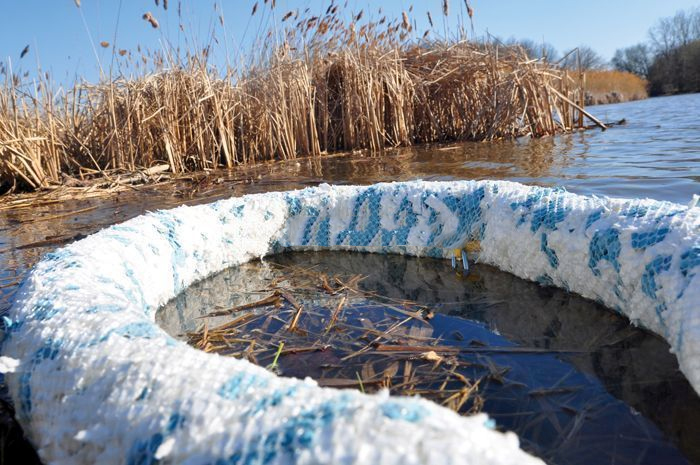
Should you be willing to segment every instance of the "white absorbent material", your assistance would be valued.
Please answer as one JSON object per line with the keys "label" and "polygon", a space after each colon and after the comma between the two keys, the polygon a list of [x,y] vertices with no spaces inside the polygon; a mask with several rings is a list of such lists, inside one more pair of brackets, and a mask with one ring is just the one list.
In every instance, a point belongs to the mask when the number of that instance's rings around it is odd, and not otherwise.
{"label": "white absorbent material", "polygon": [[475,240],[481,245],[477,258],[523,278],[558,286],[599,301],[666,338],[695,390],[700,390],[700,209],[650,200],[621,200],[574,195],[559,189],[531,187],[509,182],[416,182],[353,187],[322,186],[293,192],[257,194],[203,205],[150,213],[109,228],[46,256],[27,277],[9,314],[2,355],[20,362],[7,368],[6,380],[20,421],[43,460],[51,464],[142,464],[165,463],[206,464],[436,464],[465,463],[481,464],[542,463],[519,449],[517,436],[494,431],[486,415],[463,417],[425,400],[320,388],[313,381],[282,378],[250,363],[201,352],[169,337],[153,323],[156,310],[192,283],[228,267],[286,249],[322,248],[446,257]]}

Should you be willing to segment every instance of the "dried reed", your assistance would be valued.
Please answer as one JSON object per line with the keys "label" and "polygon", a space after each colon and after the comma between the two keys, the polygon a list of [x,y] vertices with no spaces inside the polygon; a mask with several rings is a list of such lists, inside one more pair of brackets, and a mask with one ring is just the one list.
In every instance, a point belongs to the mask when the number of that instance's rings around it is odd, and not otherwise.
{"label": "dried reed", "polygon": [[586,99],[588,104],[615,103],[643,99],[648,97],[648,82],[642,78],[632,73],[617,71],[603,70],[605,71],[592,71],[586,74]]}
{"label": "dried reed", "polygon": [[[131,171],[166,164],[173,173],[250,164],[355,149],[377,150],[420,143],[508,138],[529,135],[539,137],[583,126],[575,102],[581,102],[579,87],[567,72],[528,58],[522,50],[494,45],[445,40],[427,41],[415,38],[406,11],[398,20],[359,23],[360,13],[347,22],[334,6],[322,16],[294,16],[295,25],[285,22],[283,31],[273,30],[241,69],[230,66],[221,74],[208,63],[208,49],[182,57],[174,52],[144,53],[138,61],[125,52],[124,60],[143,70],[135,77],[104,78],[99,84],[76,83],[72,89],[55,89],[48,76],[30,84],[8,72],[0,93],[0,191],[31,190],[62,184],[68,176],[82,178],[116,169]],[[156,19],[146,13],[145,19],[157,28]],[[289,12],[281,20],[291,20]]]}
{"label": "dried reed", "polygon": [[[502,383],[508,382],[501,376],[508,370],[493,363],[489,367],[460,357],[460,347],[444,345],[432,335],[433,329],[426,317],[426,308],[414,302],[394,299],[357,287],[363,276],[326,275],[311,268],[270,264],[283,274],[259,292],[270,293],[267,297],[231,308],[215,310],[200,317],[206,321],[199,329],[185,335],[189,344],[207,352],[247,359],[285,376],[314,377],[321,385],[339,388],[358,388],[366,393],[387,387],[393,394],[412,395],[418,394],[464,414],[476,413],[484,404],[479,392],[481,382],[500,375]],[[230,319],[211,319],[228,315]],[[478,379],[469,375],[478,372]]]}

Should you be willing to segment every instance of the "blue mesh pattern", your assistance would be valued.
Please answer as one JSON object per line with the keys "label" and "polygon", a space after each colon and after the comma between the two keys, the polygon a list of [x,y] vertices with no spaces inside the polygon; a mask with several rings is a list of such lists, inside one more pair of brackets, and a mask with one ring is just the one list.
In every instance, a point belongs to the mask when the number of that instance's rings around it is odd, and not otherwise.
{"label": "blue mesh pattern", "polygon": [[474,234],[473,227],[479,223],[482,217],[481,202],[485,195],[485,191],[484,187],[479,187],[472,192],[458,196],[450,194],[444,196],[442,200],[452,213],[457,216],[458,223],[457,230],[452,237],[449,238],[444,241],[444,247],[452,247],[457,246],[468,240],[473,240],[479,238]]}
{"label": "blue mesh pattern", "polygon": [[684,277],[688,277],[693,269],[698,266],[700,266],[700,246],[695,246],[688,250],[682,253],[680,257],[679,269],[681,273]]}
{"label": "blue mesh pattern", "polygon": [[641,279],[642,289],[644,293],[652,299],[656,299],[656,292],[658,289],[655,277],[663,271],[669,271],[672,260],[672,255],[661,255],[655,257],[650,263],[645,266],[645,270]]}
{"label": "blue mesh pattern", "polygon": [[603,213],[603,209],[600,209],[595,211],[589,215],[588,216],[585,223],[585,229],[589,228],[602,217]]}
{"label": "blue mesh pattern", "polygon": [[549,199],[544,206],[533,211],[532,217],[531,228],[532,232],[536,232],[541,227],[551,230],[557,230],[557,223],[563,222],[570,208],[564,206],[564,201],[561,196],[557,196],[553,199]]}
{"label": "blue mesh pattern", "polygon": [[377,192],[376,189],[370,188],[357,197],[348,228],[340,232],[336,237],[335,244],[340,245],[346,244],[354,246],[369,246],[379,231],[380,227],[380,211],[381,193]]}
{"label": "blue mesh pattern", "polygon": [[[153,213],[107,229],[46,256],[25,281],[4,323],[3,355],[21,360],[21,371],[5,375],[27,432],[39,443],[51,445],[42,449],[48,463],[76,453],[78,463],[97,463],[108,453],[110,463],[209,463],[214,464],[293,463],[302,457],[308,463],[359,460],[350,444],[359,443],[369,452],[373,444],[399,440],[406,448],[370,453],[368,463],[399,463],[419,449],[435,456],[434,464],[472,453],[472,437],[489,438],[485,456],[468,457],[477,463],[491,464],[495,455],[505,454],[501,463],[528,463],[531,459],[479,421],[459,416],[418,399],[397,399],[324,389],[303,381],[279,378],[244,361],[215,357],[174,342],[153,323],[154,310],[185,287],[210,274],[251,259],[290,249],[315,247],[432,256],[477,259],[548,286],[558,286],[597,301],[666,337],[678,357],[679,365],[697,391],[700,387],[700,338],[698,322],[700,247],[700,209],[646,200],[625,201],[603,198],[586,198],[558,189],[530,187],[508,182],[484,181],[442,183],[418,182],[339,187],[321,186],[294,192],[260,194],[198,206]],[[87,414],[74,415],[87,405],[100,406]],[[421,435],[423,427],[431,428],[431,435]],[[43,381],[49,372],[56,382]],[[100,431],[109,424],[109,436]],[[425,420],[436,414],[441,421]],[[439,436],[438,447],[430,438]]]}
{"label": "blue mesh pattern", "polygon": [[48,338],[45,342],[43,346],[34,353],[29,362],[29,368],[24,370],[20,377],[19,402],[21,412],[26,416],[30,414],[32,410],[32,391],[31,386],[33,370],[42,362],[46,360],[54,360],[59,354],[64,341]]}
{"label": "blue mesh pattern", "polygon": [[166,437],[170,435],[183,426],[186,418],[178,413],[173,413],[168,420],[164,431],[155,433],[146,439],[137,440],[130,449],[128,454],[127,461],[127,465],[156,465],[162,462],[156,456],[157,451],[164,441]]}
{"label": "blue mesh pattern", "polygon": [[596,231],[589,245],[589,259],[588,266],[595,276],[601,276],[598,267],[599,262],[604,261],[608,261],[619,274],[620,268],[620,264],[618,260],[622,246],[619,239],[619,232],[615,227],[601,231]]}
{"label": "blue mesh pattern", "polygon": [[391,230],[382,228],[382,246],[397,245],[406,245],[407,243],[408,236],[411,230],[417,223],[417,214],[413,211],[412,202],[406,197],[404,197],[400,205],[393,218],[397,224],[403,216],[403,225],[396,229]]}
{"label": "blue mesh pattern", "polygon": [[664,226],[649,231],[632,233],[631,238],[631,244],[633,248],[642,250],[659,243],[663,241],[670,230],[670,227]]}
{"label": "blue mesh pattern", "polygon": [[542,233],[541,238],[541,251],[545,253],[548,259],[549,263],[553,268],[557,268],[559,264],[559,261],[555,251],[548,247],[547,239],[547,235],[544,233]]}

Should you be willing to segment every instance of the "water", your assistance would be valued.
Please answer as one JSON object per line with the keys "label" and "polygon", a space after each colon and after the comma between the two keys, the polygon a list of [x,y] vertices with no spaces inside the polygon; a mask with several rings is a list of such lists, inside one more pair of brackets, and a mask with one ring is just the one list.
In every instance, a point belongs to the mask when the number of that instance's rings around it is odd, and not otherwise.
{"label": "water", "polygon": [[[627,321],[597,304],[556,288],[545,288],[485,265],[475,264],[467,276],[453,270],[448,260],[381,255],[326,252],[285,254],[225,271],[194,285],[159,310],[155,320],[171,335],[180,339],[205,321],[198,318],[220,308],[226,309],[256,301],[268,294],[269,285],[285,287],[304,308],[297,333],[288,333],[286,323],[295,313],[290,304],[280,310],[268,307],[207,319],[210,329],[250,313],[260,317],[242,325],[233,338],[246,337],[273,348],[255,357],[262,367],[271,362],[280,339],[289,347],[330,346],[330,349],[281,356],[278,361],[283,375],[319,379],[322,385],[334,377],[351,382],[370,363],[374,374],[415,359],[419,351],[400,357],[343,358],[367,344],[363,331],[330,331],[326,329],[339,297],[326,299],[315,278],[303,286],[293,276],[295,271],[341,277],[344,282],[357,273],[365,277],[358,286],[383,298],[355,298],[351,292],[341,314],[359,328],[382,329],[388,314],[376,311],[389,297],[393,303],[408,299],[437,313],[427,323],[420,320],[394,337],[368,340],[407,345],[426,345],[437,339],[440,346],[460,347],[459,361],[470,368],[459,371],[472,379],[481,379],[478,392],[484,397],[484,409],[496,420],[498,427],[518,433],[525,448],[551,463],[572,464],[612,463],[617,464],[681,464],[700,461],[700,449],[695,438],[700,437],[700,399],[677,368],[677,362],[662,339],[630,326]],[[360,344],[347,351],[338,339],[358,339]],[[241,348],[230,342],[223,351],[244,351],[249,345],[246,341]],[[395,368],[394,384],[400,384],[406,374]],[[406,314],[396,314],[395,322],[404,319]]]}
{"label": "water", "polygon": [[[184,204],[195,204],[246,193],[299,188],[324,182],[362,184],[384,181],[408,180],[503,179],[538,185],[560,185],[576,193],[630,197],[643,197],[687,203],[694,194],[700,194],[700,103],[700,93],[590,108],[603,121],[615,121],[625,118],[627,122],[603,132],[595,130],[544,139],[460,144],[394,149],[374,157],[364,153],[266,164],[230,172],[215,172],[206,177],[197,176],[196,182],[186,180],[170,185],[124,192],[114,197],[43,203],[27,208],[7,209],[0,203],[0,312],[9,306],[22,278],[40,257],[62,244],[147,211]],[[650,404],[663,405],[664,399],[678,395],[675,388],[667,387],[650,393],[644,400]],[[695,431],[686,423],[678,423],[674,412],[671,416],[676,439]],[[625,378],[621,376],[619,388],[605,387],[615,396],[628,389]],[[506,288],[503,295],[504,300],[518,301]],[[561,314],[572,311],[565,303]],[[700,409],[689,409],[697,416]],[[639,338],[650,338],[644,332]]]}

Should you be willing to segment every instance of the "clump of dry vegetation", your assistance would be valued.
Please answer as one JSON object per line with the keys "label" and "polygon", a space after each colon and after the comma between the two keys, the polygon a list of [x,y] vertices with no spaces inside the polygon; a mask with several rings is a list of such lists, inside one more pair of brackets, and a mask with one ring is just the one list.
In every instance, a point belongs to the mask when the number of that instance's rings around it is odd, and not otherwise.
{"label": "clump of dry vegetation", "polygon": [[357,389],[368,393],[387,388],[394,395],[420,395],[463,414],[471,414],[481,410],[484,400],[478,393],[483,380],[504,383],[503,376],[508,370],[489,360],[481,364],[464,356],[481,355],[500,348],[460,347],[446,344],[433,336],[432,313],[430,309],[415,302],[383,296],[379,293],[361,288],[362,275],[331,275],[309,268],[271,264],[283,273],[257,292],[261,298],[234,307],[215,309],[200,318],[204,321],[198,329],[185,335],[189,344],[206,352],[246,359],[283,375],[300,378],[312,377],[322,386]]}
{"label": "clump of dry vegetation", "polygon": [[601,70],[603,71],[590,71],[586,73],[586,104],[589,105],[611,103],[617,103],[643,99],[648,97],[648,82],[644,79],[632,73],[621,71]]}
{"label": "clump of dry vegetation", "polygon": [[[55,89],[48,77],[38,82],[29,83],[7,71],[0,99],[0,191],[50,188],[73,178],[81,179],[166,165],[174,173],[242,165],[354,149],[380,150],[384,148],[432,142],[510,138],[527,135],[538,137],[583,127],[580,79],[541,61],[528,59],[522,49],[455,39],[431,39],[430,31],[417,34],[407,13],[396,19],[363,20],[362,12],[348,17],[332,4],[323,16],[303,16],[291,11],[254,47],[257,52],[241,65],[218,70],[208,62],[209,49],[184,55],[173,49],[137,57],[148,65],[129,78],[104,76],[98,84],[79,82],[69,89]],[[132,60],[131,53],[119,50],[124,60]],[[276,8],[271,1],[265,8]]]}

